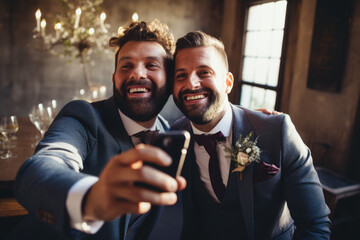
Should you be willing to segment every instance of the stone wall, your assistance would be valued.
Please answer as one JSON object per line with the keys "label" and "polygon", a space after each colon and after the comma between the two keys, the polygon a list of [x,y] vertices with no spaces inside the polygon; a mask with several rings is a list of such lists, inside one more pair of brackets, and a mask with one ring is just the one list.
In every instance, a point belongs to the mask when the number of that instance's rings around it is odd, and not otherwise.
{"label": "stone wall", "polygon": [[[32,36],[32,30],[36,27],[35,14],[36,10],[40,8],[43,16],[47,21],[47,31],[53,31],[54,14],[60,13],[60,6],[57,0],[2,0],[0,6],[0,115],[13,114],[23,117],[27,115],[32,105],[46,100],[57,99],[62,105],[71,100],[78,90],[85,86],[84,76],[80,62],[76,60],[66,64],[67,60],[54,56],[47,52],[43,52],[35,48],[36,42]],[[156,18],[163,22],[168,24],[175,38],[181,37],[189,31],[201,29],[220,38],[222,19],[222,1],[212,0],[135,0],[128,1],[122,0],[105,0],[101,6],[107,15],[106,22],[111,25],[110,31],[116,35],[118,27],[128,22],[135,11],[139,14],[139,20],[149,21]],[[113,51],[109,54],[99,54],[94,56],[89,64],[90,74],[93,82],[104,84],[108,87],[108,95],[112,95],[112,84],[111,79],[114,68]],[[178,116],[172,111],[170,115],[166,110],[165,114],[172,118]],[[171,104],[168,108],[174,108]]]}
{"label": "stone wall", "polygon": [[[350,25],[348,48],[345,61],[345,69],[342,81],[341,90],[338,94],[310,89],[306,87],[307,81],[315,12],[316,1],[308,0],[302,0],[298,7],[298,26],[293,28],[298,30],[292,33],[294,40],[296,37],[296,42],[289,43],[292,51],[287,53],[287,57],[286,76],[285,80],[286,86],[284,89],[285,94],[282,99],[285,112],[289,113],[297,129],[302,137],[310,146],[316,143],[313,155],[315,164],[322,164],[340,173],[353,175],[355,169],[348,169],[349,164],[353,161],[360,161],[349,155],[351,146],[354,144],[351,140],[355,138],[355,125],[360,123],[355,121],[356,114],[358,110],[360,85],[360,1],[354,0],[353,15]],[[320,148],[319,143],[327,143],[331,146],[326,155]]]}

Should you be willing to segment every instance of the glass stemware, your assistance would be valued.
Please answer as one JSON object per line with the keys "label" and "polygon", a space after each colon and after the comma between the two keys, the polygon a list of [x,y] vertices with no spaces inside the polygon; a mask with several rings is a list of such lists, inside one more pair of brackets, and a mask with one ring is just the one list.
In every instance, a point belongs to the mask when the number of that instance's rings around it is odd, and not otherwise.
{"label": "glass stemware", "polygon": [[45,106],[47,107],[51,107],[52,116],[52,120],[54,119],[57,114],[59,110],[58,107],[57,100],[53,99],[53,100],[46,102],[45,101]]}
{"label": "glass stemware", "polygon": [[8,116],[4,117],[1,117],[0,120],[0,131],[3,136],[4,137],[2,146],[5,151],[4,153],[0,155],[0,158],[3,159],[7,159],[12,157],[15,155],[10,151],[9,146],[9,135],[17,132],[19,128],[18,121],[16,116]]}
{"label": "glass stemware", "polygon": [[41,135],[41,138],[43,138],[46,131],[55,117],[57,113],[57,107],[56,102],[57,101],[53,100],[50,102],[45,104],[41,103],[37,104],[38,105],[33,106],[29,114],[29,118],[30,120],[36,127],[39,131]]}

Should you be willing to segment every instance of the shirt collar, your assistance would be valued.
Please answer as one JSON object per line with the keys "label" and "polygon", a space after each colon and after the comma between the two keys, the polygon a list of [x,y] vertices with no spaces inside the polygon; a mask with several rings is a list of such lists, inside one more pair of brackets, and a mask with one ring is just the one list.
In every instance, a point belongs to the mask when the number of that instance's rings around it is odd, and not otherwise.
{"label": "shirt collar", "polygon": [[156,120],[152,126],[149,129],[144,127],[137,123],[135,121],[128,117],[118,109],[120,116],[121,119],[123,123],[124,127],[127,132],[129,136],[131,136],[139,132],[146,130],[157,130],[156,127],[157,118]]}
{"label": "shirt collar", "polygon": [[196,134],[200,134],[198,135],[205,134],[214,134],[220,131],[223,133],[224,137],[229,137],[231,133],[231,129],[232,125],[233,114],[231,109],[230,104],[226,104],[225,111],[225,113],[223,117],[219,122],[213,129],[208,132],[204,132],[198,129],[191,123],[192,129],[195,135]]}

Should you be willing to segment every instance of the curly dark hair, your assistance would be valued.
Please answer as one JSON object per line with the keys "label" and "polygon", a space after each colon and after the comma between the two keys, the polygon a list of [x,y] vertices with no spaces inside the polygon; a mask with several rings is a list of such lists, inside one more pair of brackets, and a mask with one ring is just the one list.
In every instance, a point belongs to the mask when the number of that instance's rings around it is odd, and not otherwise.
{"label": "curly dark hair", "polygon": [[[123,28],[122,32],[120,32],[118,37],[112,37],[109,41],[109,46],[118,48],[115,57],[115,72],[117,67],[117,59],[119,51],[127,42],[132,41],[151,41],[155,42],[159,44],[163,47],[166,52],[167,56],[167,62],[170,63],[172,62],[173,53],[175,48],[175,41],[173,35],[170,33],[169,28],[166,24],[160,22],[160,21],[156,19],[148,23],[144,21],[138,22],[132,22],[127,28]],[[166,68],[169,70],[170,66]]]}

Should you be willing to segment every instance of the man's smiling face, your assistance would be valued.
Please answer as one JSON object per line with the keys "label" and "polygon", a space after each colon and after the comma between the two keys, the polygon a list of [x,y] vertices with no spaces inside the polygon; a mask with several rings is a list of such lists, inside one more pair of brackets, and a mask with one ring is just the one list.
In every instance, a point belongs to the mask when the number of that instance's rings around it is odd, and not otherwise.
{"label": "man's smiling face", "polygon": [[232,81],[230,83],[228,76],[229,76],[222,57],[215,48],[210,46],[211,47],[201,47],[187,48],[180,50],[176,56],[175,63],[175,71],[173,93],[174,100],[176,104],[184,114],[188,118],[195,124],[203,125],[212,122],[218,122],[224,114],[224,108],[227,98],[227,94],[231,91]]}
{"label": "man's smiling face", "polygon": [[129,41],[121,48],[118,54],[117,65],[117,69],[113,76],[114,90],[114,98],[119,109],[126,115],[136,121],[143,122],[148,121],[156,117],[165,104],[169,96],[169,92],[167,87],[166,68],[166,53],[163,47],[159,43],[148,41]]}

